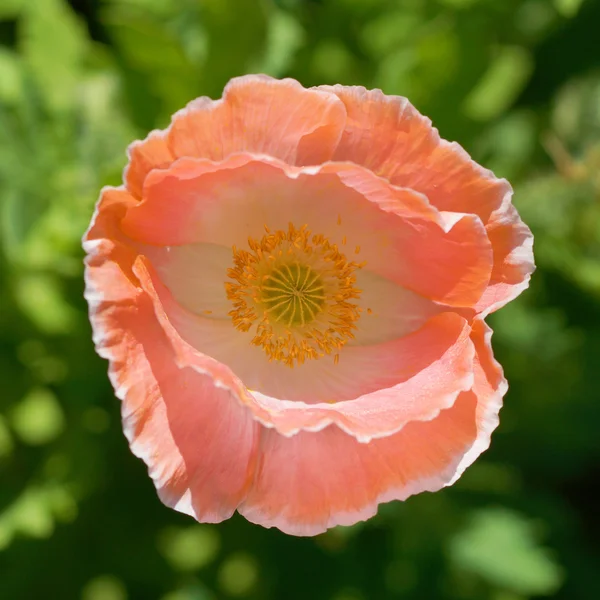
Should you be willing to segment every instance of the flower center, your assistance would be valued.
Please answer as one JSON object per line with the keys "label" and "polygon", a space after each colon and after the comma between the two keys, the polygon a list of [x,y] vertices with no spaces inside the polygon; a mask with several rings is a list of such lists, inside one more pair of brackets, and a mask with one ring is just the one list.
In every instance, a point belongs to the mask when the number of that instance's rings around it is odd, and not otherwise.
{"label": "flower center", "polygon": [[324,286],[319,274],[307,265],[296,263],[289,264],[285,263],[270,272],[263,280],[261,301],[267,311],[275,321],[283,323],[290,327],[307,324],[313,321],[323,306],[326,299]]}
{"label": "flower center", "polygon": [[339,358],[339,350],[351,339],[362,309],[356,303],[361,291],[355,287],[356,279],[355,271],[365,264],[349,261],[343,253],[323,235],[312,235],[305,224],[298,229],[290,223],[288,230],[271,232],[265,225],[266,234],[259,240],[248,238],[249,251],[233,247],[233,266],[227,273],[231,281],[225,283],[227,296],[232,301],[233,309],[230,313],[234,326],[241,331],[254,333],[250,343],[263,348],[270,360],[278,360],[291,367],[302,363],[307,359],[317,359],[332,353],[336,364]]}

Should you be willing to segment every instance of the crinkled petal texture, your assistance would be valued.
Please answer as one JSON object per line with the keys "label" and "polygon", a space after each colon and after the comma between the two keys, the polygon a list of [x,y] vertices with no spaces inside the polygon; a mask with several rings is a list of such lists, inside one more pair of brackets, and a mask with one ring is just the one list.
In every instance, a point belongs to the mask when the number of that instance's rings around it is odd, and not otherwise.
{"label": "crinkled petal texture", "polygon": [[[348,525],[372,516],[380,503],[449,485],[488,447],[507,385],[490,345],[491,331],[482,319],[524,290],[533,271],[532,236],[512,205],[510,184],[475,164],[459,146],[441,140],[435,128],[404,99],[362,89],[337,86],[306,90],[295,81],[248,75],[231,81],[218,101],[200,98],[174,116],[171,126],[131,145],[123,188],[104,188],[86,237],[86,291],[97,351],[110,362],[110,378],[121,401],[124,430],[134,453],[145,461],[163,502],[204,522],[219,522],[237,510],[251,521],[297,535],[314,535],[336,525]],[[353,328],[337,351],[290,365],[269,355],[261,344],[256,315],[247,318],[248,327],[238,327],[232,318],[231,272],[237,251],[268,261],[255,247],[262,236],[289,231],[307,231],[338,253],[332,264],[350,264],[354,275],[345,275],[344,284],[355,286]],[[299,252],[296,240],[273,257]]]}

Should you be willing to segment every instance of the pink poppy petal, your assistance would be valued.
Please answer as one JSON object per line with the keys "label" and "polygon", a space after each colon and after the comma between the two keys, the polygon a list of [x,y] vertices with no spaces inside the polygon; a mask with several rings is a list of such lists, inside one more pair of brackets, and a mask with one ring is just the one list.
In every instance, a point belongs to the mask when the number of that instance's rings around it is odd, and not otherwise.
{"label": "pink poppy petal", "polygon": [[491,213],[501,205],[505,197],[513,193],[506,180],[496,178],[493,173],[475,163],[460,145],[443,140],[428,118],[420,114],[406,98],[385,95],[379,90],[367,90],[361,87],[349,87],[337,85],[319,88],[335,93],[346,106],[348,117],[342,138],[334,156],[335,161],[350,161],[364,166],[396,185],[413,189],[426,195],[434,206],[446,211],[477,214],[486,223]]}
{"label": "pink poppy petal", "polygon": [[529,228],[521,221],[515,208],[510,202],[506,202],[500,209],[492,214],[486,228],[494,251],[494,263],[490,280],[490,284],[476,305],[475,310],[484,316],[500,308],[516,297],[528,287],[531,276],[535,269],[533,253],[533,237]]}
{"label": "pink poppy petal", "polygon": [[476,402],[473,397],[461,397],[452,407],[442,411],[433,421],[411,423],[394,435],[362,444],[333,425],[318,433],[302,432],[289,439],[274,431],[263,431],[253,484],[238,511],[250,521],[266,527],[276,527],[289,534],[302,536],[317,535],[336,525],[351,525],[376,515],[378,504],[396,499],[403,500],[416,493],[438,490],[452,480],[457,465],[477,434],[475,422]]}
{"label": "pink poppy petal", "polygon": [[402,337],[417,330],[431,317],[444,311],[443,307],[432,301],[390,281],[365,268],[356,272],[356,286],[362,291],[358,303],[363,309],[363,313],[354,332],[355,338],[348,341],[346,347],[372,345]]}
{"label": "pink poppy petal", "polygon": [[170,147],[176,156],[201,157],[220,161],[234,152],[249,152],[265,154],[295,165],[319,164],[330,159],[338,143],[346,118],[344,106],[335,95],[316,90],[308,90],[292,79],[277,80],[263,75],[248,75],[231,80],[225,88],[222,100],[217,101],[201,98],[190,103],[186,108],[175,115],[168,134]]}
{"label": "pink poppy petal", "polygon": [[136,255],[128,250],[113,236],[114,218],[131,199],[125,191],[108,189],[103,192],[95,220],[84,241],[89,254],[86,260],[86,291],[97,351],[110,362],[109,374],[117,395],[121,399],[124,430],[133,452],[146,463],[161,500],[168,505],[201,521],[217,522],[229,517],[243,498],[252,475],[258,427],[251,414],[225,389],[216,385],[211,371],[197,372],[189,368],[180,369],[175,362],[171,344],[157,321],[151,300],[140,288],[130,261]]}
{"label": "pink poppy petal", "polygon": [[129,210],[122,223],[123,229],[129,236],[144,243],[162,245],[179,245],[203,242],[245,248],[249,235],[260,240],[265,228],[286,230],[290,221],[298,227],[306,224],[313,233],[322,233],[358,260],[366,261],[366,268],[416,293],[447,305],[471,306],[479,300],[489,281],[492,257],[491,246],[479,218],[472,215],[447,215],[434,210],[424,197],[407,189],[393,187],[358,166],[329,164],[322,167],[290,167],[278,161],[247,155],[236,155],[218,164],[200,160],[181,160],[167,170],[153,172],[147,177],[144,201]]}
{"label": "pink poppy petal", "polygon": [[[346,348],[340,355],[339,363],[327,375],[330,379],[353,383],[346,386],[345,396],[329,398],[317,404],[284,401],[253,390],[253,395],[261,405],[271,410],[271,421],[279,433],[289,436],[303,430],[318,431],[332,422],[361,442],[387,436],[400,430],[410,422],[432,420],[443,410],[453,405],[460,392],[471,389],[473,382],[473,346],[469,338],[470,326],[455,313],[444,313],[429,320],[420,330],[403,338],[374,346]],[[311,393],[312,384],[305,384],[303,393]]]}
{"label": "pink poppy petal", "polygon": [[128,154],[130,161],[125,173],[125,183],[134,196],[141,199],[144,180],[152,169],[163,169],[180,157],[194,157],[221,160],[233,153],[245,151],[267,154],[297,165],[317,164],[330,160],[339,141],[346,117],[344,106],[335,95],[316,90],[308,90],[292,79],[278,80],[262,75],[248,75],[232,79],[225,89],[221,100],[214,101],[206,97],[198,98],[173,116],[171,125],[164,131],[153,131],[146,139],[131,144]]}
{"label": "pink poppy petal", "polygon": [[135,142],[130,145],[128,149],[128,153],[129,163],[124,172],[124,180],[127,187],[134,196],[138,198],[142,198],[143,186],[146,175],[153,169],[162,169],[168,167],[176,158],[169,147],[167,141],[166,135],[164,131],[154,130],[144,140]]}
{"label": "pink poppy petal", "polygon": [[476,308],[486,314],[502,306],[522,292],[527,286],[533,269],[532,237],[528,228],[523,224],[511,203],[512,188],[506,180],[496,178],[493,173],[474,162],[463,148],[440,138],[437,129],[404,98],[385,95],[378,90],[369,91],[361,87],[325,86],[321,89],[337,94],[344,103],[349,114],[345,130],[333,160],[355,162],[367,167],[396,185],[410,188],[422,193],[440,210],[476,214],[482,219],[492,243],[494,260],[490,286]]}
{"label": "pink poppy petal", "polygon": [[267,154],[297,165],[317,164],[330,160],[339,141],[346,117],[344,106],[335,95],[316,90],[308,90],[292,79],[276,80],[264,75],[248,75],[233,79],[225,88],[222,99],[214,101],[206,97],[198,98],[173,116],[171,125],[164,131],[155,130],[144,140],[135,142],[128,148],[129,164],[125,172],[126,185],[135,197],[141,198],[145,178],[152,169],[163,169],[180,157],[194,157],[221,160],[233,153],[245,151]]}
{"label": "pink poppy petal", "polygon": [[394,500],[404,500],[411,495],[426,491],[436,491],[455,482],[489,445],[491,434],[498,424],[498,415],[507,386],[500,365],[494,360],[490,343],[491,329],[479,318],[474,324],[471,336],[477,352],[475,359],[475,378],[472,390],[461,393],[454,404],[430,421],[409,423],[398,433],[362,444],[332,425],[317,433],[302,432],[289,439],[274,431],[264,432],[261,439],[254,481],[246,499],[237,510],[249,520],[266,527],[276,527],[287,533],[295,535],[316,535],[335,525],[350,525],[376,515],[378,504]]}
{"label": "pink poppy petal", "polygon": [[466,453],[457,467],[456,472],[449,485],[455,482],[465,470],[469,466],[476,460],[479,455],[489,447],[492,433],[499,424],[499,412],[502,407],[503,398],[508,389],[508,384],[504,376],[502,368],[494,358],[491,343],[492,329],[481,319],[476,319],[473,324],[471,338],[476,350],[474,365],[474,383],[471,391],[462,393],[459,398],[477,398],[476,420],[477,424],[477,437],[470,449]]}

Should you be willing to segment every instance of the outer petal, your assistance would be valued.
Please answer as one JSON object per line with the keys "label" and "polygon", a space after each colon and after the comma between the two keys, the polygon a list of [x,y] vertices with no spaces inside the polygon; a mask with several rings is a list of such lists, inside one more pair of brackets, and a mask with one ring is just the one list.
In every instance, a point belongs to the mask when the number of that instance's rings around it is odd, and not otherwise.
{"label": "outer petal", "polygon": [[476,305],[476,311],[484,316],[500,308],[513,299],[528,287],[531,275],[535,269],[533,254],[533,237],[529,228],[521,221],[516,210],[509,200],[506,200],[499,209],[490,216],[486,229],[493,248],[494,262],[489,286]]}
{"label": "outer petal", "polygon": [[128,153],[129,163],[124,172],[124,181],[128,188],[135,197],[141,198],[145,178],[148,172],[155,168],[166,168],[176,159],[167,142],[166,132],[155,130],[149,134],[145,140],[133,142],[128,149]]}
{"label": "outer petal", "polygon": [[254,482],[245,501],[237,510],[249,520],[266,527],[276,527],[287,533],[295,535],[316,535],[335,525],[350,525],[376,515],[378,503],[398,499],[403,500],[415,493],[438,490],[452,480],[457,464],[476,436],[475,417],[476,404],[473,398],[464,398],[438,416],[434,421],[411,423],[395,435],[361,444],[333,425],[318,433],[302,432],[288,439],[273,431],[263,432]]}
{"label": "outer petal", "polygon": [[265,432],[261,438],[260,453],[253,485],[239,510],[250,521],[296,535],[314,535],[336,525],[349,525],[369,518],[376,513],[378,504],[396,499],[403,500],[411,495],[425,491],[435,491],[454,482],[471,463],[488,447],[491,433],[498,423],[498,413],[507,387],[500,368],[493,358],[490,345],[491,330],[480,320],[476,320],[472,336],[476,349],[475,380],[472,390],[461,394],[453,406],[443,411],[432,421],[409,423],[398,433],[363,445],[334,426],[317,433],[303,432],[287,439],[274,431]]}
{"label": "outer petal", "polygon": [[479,218],[471,215],[444,215],[429,205],[426,198],[410,190],[395,187],[356,165],[330,164],[319,167],[296,168],[274,160],[248,155],[234,155],[220,163],[195,159],[180,160],[167,170],[154,172],[147,178],[143,201],[129,210],[123,221],[123,229],[131,237],[143,243],[161,245],[180,245],[204,242],[245,248],[249,236],[261,238],[265,225],[272,229],[287,229],[290,220],[298,226],[305,224],[315,233],[322,233],[341,247],[347,244],[350,253],[358,248],[357,260],[365,260],[368,269],[421,295],[448,305],[471,307],[479,300],[488,283],[491,269],[491,247]]}
{"label": "outer petal", "polygon": [[249,412],[234,398],[228,389],[216,385],[212,372],[200,373],[191,369],[180,369],[175,363],[171,345],[157,321],[151,301],[135,281],[131,260],[136,254],[124,247],[114,229],[115,219],[132,200],[125,191],[107,189],[103,193],[94,222],[83,243],[89,254],[86,263],[86,293],[98,353],[110,361],[110,376],[117,395],[121,398],[124,429],[133,453],[145,460],[162,502],[201,521],[217,522],[229,517],[243,498],[252,475],[258,426]]}
{"label": "outer petal", "polygon": [[396,185],[410,188],[425,194],[433,204],[441,210],[478,215],[486,226],[494,247],[494,264],[489,289],[477,308],[487,313],[504,305],[526,288],[533,269],[532,238],[530,231],[521,221],[511,204],[512,188],[506,180],[496,178],[492,172],[479,166],[458,144],[445,141],[441,138],[429,119],[421,115],[405,98],[384,95],[380,90],[369,91],[361,87],[338,86],[318,88],[334,93],[344,102],[348,115],[344,133],[334,156],[334,160],[355,162],[367,167]]}
{"label": "outer petal", "polygon": [[222,99],[217,101],[204,97],[194,100],[184,109],[176,113],[168,130],[164,132],[155,131],[144,141],[135,143],[130,149],[130,166],[126,174],[127,187],[140,198],[144,179],[152,168],[164,168],[172,160],[182,157],[197,157],[220,160],[235,152],[245,151],[263,153],[296,165],[319,164],[330,159],[338,143],[345,120],[344,106],[335,95],[322,91],[305,89],[297,81],[290,79],[278,80],[262,75],[248,75],[231,80],[225,88]]}
{"label": "outer petal", "polygon": [[477,425],[477,438],[469,450],[462,459],[450,484],[457,480],[467,467],[471,465],[481,453],[489,447],[492,433],[498,425],[499,421],[498,414],[502,406],[503,398],[508,389],[508,384],[504,376],[502,368],[494,358],[491,343],[492,329],[481,319],[476,319],[473,324],[471,337],[476,350],[474,365],[474,382],[472,390],[461,394],[458,400],[473,397],[477,399],[476,421]]}

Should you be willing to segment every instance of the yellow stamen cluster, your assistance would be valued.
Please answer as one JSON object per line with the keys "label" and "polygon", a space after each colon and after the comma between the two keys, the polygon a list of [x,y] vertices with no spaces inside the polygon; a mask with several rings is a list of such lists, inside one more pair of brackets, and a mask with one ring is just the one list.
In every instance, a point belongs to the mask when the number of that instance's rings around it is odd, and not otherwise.
{"label": "yellow stamen cluster", "polygon": [[248,238],[249,251],[233,247],[233,268],[229,269],[227,275],[233,281],[225,283],[227,297],[232,301],[233,309],[229,314],[235,327],[241,331],[254,333],[251,343],[263,348],[270,360],[278,360],[291,367],[308,359],[316,359],[332,353],[336,364],[339,358],[339,350],[351,339],[362,310],[354,300],[359,299],[361,290],[355,288],[356,278],[355,271],[365,263],[350,262],[342,252],[322,234],[312,235],[305,224],[298,229],[290,223],[287,231],[279,230],[272,232],[265,226],[265,233],[260,240]]}

